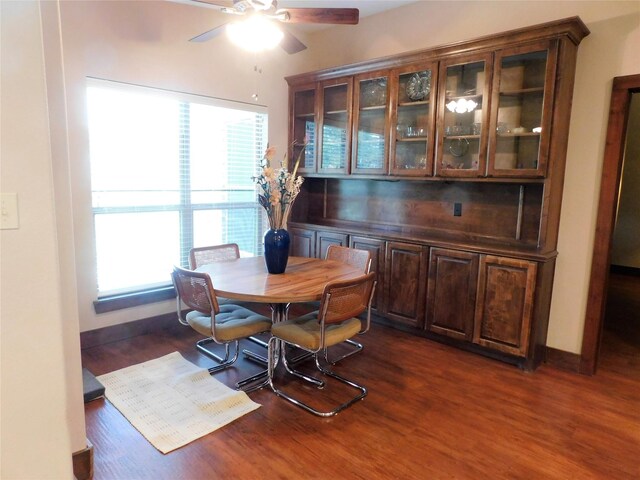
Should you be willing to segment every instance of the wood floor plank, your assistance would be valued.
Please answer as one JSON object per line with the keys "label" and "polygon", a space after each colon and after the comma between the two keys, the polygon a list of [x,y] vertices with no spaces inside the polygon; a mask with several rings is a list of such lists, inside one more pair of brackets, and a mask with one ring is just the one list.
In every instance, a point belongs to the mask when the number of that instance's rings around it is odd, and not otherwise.
{"label": "wood floor plank", "polygon": [[[604,342],[600,369],[594,377],[587,377],[542,366],[534,373],[375,324],[363,340],[365,351],[339,364],[334,370],[369,387],[369,396],[331,419],[317,418],[289,404],[266,389],[249,394],[262,408],[182,448],[164,456],[149,444],[106,399],[99,399],[86,405],[87,436],[94,445],[95,479],[200,479],[229,478],[252,479],[370,479],[375,478],[490,479],[592,479],[623,480],[640,478],[640,345],[631,346],[623,339],[609,339]],[[212,362],[195,351],[194,343],[199,337],[187,328],[177,326],[168,330],[83,350],[83,365],[97,375],[179,350],[187,359],[206,368]],[[217,379],[229,385],[261,368],[243,359],[236,367],[215,375]],[[345,394],[330,384],[325,392],[282,378],[282,386],[312,397]],[[245,343],[252,350],[261,351],[255,344]]]}

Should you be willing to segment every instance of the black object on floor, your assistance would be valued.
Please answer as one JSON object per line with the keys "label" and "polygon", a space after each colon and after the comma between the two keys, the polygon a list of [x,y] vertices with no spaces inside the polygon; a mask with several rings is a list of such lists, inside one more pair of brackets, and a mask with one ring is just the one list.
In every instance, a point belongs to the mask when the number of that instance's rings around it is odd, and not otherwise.
{"label": "black object on floor", "polygon": [[84,403],[87,403],[99,397],[104,396],[105,388],[96,378],[90,371],[83,367],[82,371],[83,377],[83,381]]}

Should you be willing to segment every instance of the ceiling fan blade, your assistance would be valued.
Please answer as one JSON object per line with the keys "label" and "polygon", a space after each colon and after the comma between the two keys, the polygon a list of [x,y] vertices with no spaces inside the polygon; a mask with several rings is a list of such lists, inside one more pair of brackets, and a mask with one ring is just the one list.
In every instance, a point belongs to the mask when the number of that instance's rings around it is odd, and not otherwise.
{"label": "ceiling fan blade", "polygon": [[285,29],[283,27],[282,30],[284,36],[279,46],[289,54],[294,54],[306,49],[307,48],[299,39]]}
{"label": "ceiling fan blade", "polygon": [[355,8],[288,8],[277,11],[276,14],[283,13],[285,14],[284,22],[289,23],[311,23],[334,24],[343,24],[354,25],[359,23],[359,10]]}
{"label": "ceiling fan blade", "polygon": [[208,41],[214,38],[223,33],[225,29],[227,24],[226,23],[221,25],[194,37],[189,40],[191,42],[203,42]]}

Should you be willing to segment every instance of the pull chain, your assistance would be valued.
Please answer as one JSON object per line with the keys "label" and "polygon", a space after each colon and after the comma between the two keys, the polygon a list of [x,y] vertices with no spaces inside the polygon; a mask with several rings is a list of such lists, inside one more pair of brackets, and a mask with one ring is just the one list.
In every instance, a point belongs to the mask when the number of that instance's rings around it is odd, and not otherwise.
{"label": "pull chain", "polygon": [[255,78],[255,82],[254,93],[252,94],[252,98],[254,102],[257,102],[259,97],[258,92],[260,75],[262,74],[262,68],[258,67],[257,63],[256,65],[254,65]]}

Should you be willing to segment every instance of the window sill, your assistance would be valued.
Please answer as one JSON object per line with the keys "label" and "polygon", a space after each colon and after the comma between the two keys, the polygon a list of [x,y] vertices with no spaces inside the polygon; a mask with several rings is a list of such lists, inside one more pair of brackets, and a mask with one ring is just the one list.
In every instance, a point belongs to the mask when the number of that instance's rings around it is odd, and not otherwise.
{"label": "window sill", "polygon": [[176,293],[173,286],[169,286],[125,294],[116,295],[100,298],[93,302],[95,312],[99,314],[133,307],[172,299],[176,297]]}

